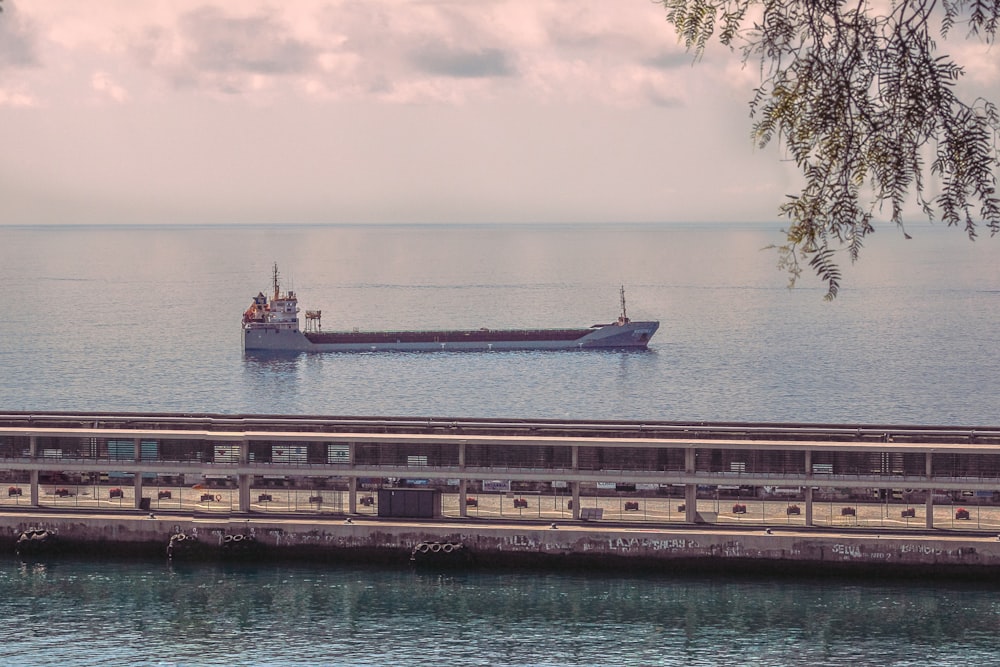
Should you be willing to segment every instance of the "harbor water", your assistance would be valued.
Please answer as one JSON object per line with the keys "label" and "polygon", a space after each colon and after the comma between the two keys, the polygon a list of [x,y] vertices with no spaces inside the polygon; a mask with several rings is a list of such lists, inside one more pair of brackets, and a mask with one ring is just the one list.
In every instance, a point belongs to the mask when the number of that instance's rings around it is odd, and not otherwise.
{"label": "harbor water", "polygon": [[[997,426],[1000,389],[1000,244],[986,237],[970,244],[959,231],[917,226],[908,242],[889,229],[873,236],[856,267],[843,257],[844,291],[830,304],[806,267],[799,287],[790,291],[768,245],[781,242],[779,224],[712,226],[135,227],[0,227],[0,276],[7,301],[0,322],[0,409],[663,420],[726,420]],[[166,562],[76,561],[25,563],[0,555],[0,664],[192,664],[891,665],[1000,664],[998,591],[949,583],[798,580],[729,576],[480,572],[441,574],[337,566],[170,567]],[[613,321],[618,315],[618,287],[625,285],[630,318],[662,321],[648,351],[245,355],[240,346],[240,317],[254,295],[269,288],[273,261],[304,309],[321,310],[323,330],[580,326]]]}
{"label": "harbor water", "polygon": [[[790,291],[768,245],[782,241],[778,226],[607,226],[592,227],[476,227],[0,228],[0,279],[6,299],[0,325],[1,407],[24,410],[126,410],[364,415],[767,421],[996,425],[1000,364],[995,338],[1000,322],[1000,245],[987,237],[971,244],[957,229],[913,228],[910,242],[889,229],[874,236],[855,267],[844,257],[844,290],[832,304],[823,301],[824,288],[806,271],[799,288]],[[277,261],[285,287],[296,290],[302,309],[321,310],[323,330],[575,326],[611,322],[618,316],[618,285],[625,285],[630,317],[662,321],[647,353],[568,353],[243,355],[239,320],[254,295],[270,288],[272,263]]]}
{"label": "harbor water", "polygon": [[173,568],[160,564],[74,562],[18,563],[0,562],[0,611],[4,619],[3,663],[23,665],[75,664],[226,665],[246,664],[423,665],[988,665],[997,663],[998,604],[994,595],[967,587],[809,581],[774,581],[731,578],[596,576],[542,573],[467,573],[443,574],[346,568],[244,566]]}

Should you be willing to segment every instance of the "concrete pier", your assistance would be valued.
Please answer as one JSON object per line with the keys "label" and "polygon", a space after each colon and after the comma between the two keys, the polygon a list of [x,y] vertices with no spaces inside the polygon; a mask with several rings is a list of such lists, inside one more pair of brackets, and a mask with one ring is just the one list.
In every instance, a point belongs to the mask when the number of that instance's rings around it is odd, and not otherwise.
{"label": "concrete pier", "polygon": [[[199,546],[250,542],[268,558],[407,562],[411,551],[422,544],[458,544],[482,566],[513,565],[677,568],[683,566],[740,571],[750,568],[811,568],[817,571],[968,572],[990,577],[1000,562],[1000,427],[938,427],[934,426],[429,419],[231,415],[10,413],[0,416],[0,474],[9,486],[0,503],[0,550],[30,529],[43,529],[76,552],[163,555],[171,536],[197,534]],[[392,520],[375,499],[376,491],[395,487],[429,489],[441,494],[442,504],[428,520]]]}
{"label": "concrete pier", "polygon": [[23,531],[44,529],[55,535],[67,554],[96,554],[104,558],[119,556],[166,557],[166,547],[172,535],[180,533],[195,537],[210,548],[220,546],[228,535],[250,536],[262,547],[261,558],[278,562],[299,560],[342,561],[407,565],[413,548],[421,543],[461,543],[471,556],[471,566],[564,568],[569,566],[614,571],[642,568],[666,571],[685,569],[724,571],[733,574],[752,571],[871,574],[882,576],[964,576],[988,580],[1000,576],[1000,539],[995,535],[943,534],[938,533],[882,534],[792,529],[755,530],[688,527],[663,529],[579,523],[528,525],[522,523],[409,521],[362,519],[323,521],[270,517],[170,516],[0,512],[0,547],[12,554],[14,542]]}

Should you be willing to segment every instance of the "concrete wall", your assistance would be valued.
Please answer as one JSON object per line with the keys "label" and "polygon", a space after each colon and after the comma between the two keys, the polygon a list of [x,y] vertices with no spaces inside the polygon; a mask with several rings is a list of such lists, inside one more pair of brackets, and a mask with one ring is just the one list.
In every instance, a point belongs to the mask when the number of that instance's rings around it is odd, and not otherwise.
{"label": "concrete wall", "polygon": [[958,575],[994,578],[1000,573],[1000,540],[995,536],[949,534],[889,535],[811,531],[716,530],[695,528],[639,529],[582,524],[538,525],[500,525],[473,523],[428,523],[364,520],[315,522],[273,519],[112,516],[33,515],[14,513],[0,515],[0,549],[13,554],[16,538],[27,529],[45,529],[55,534],[65,553],[103,556],[164,556],[171,536],[180,533],[196,537],[215,555],[226,535],[252,535],[263,559],[281,560],[355,561],[406,564],[414,547],[423,542],[461,543],[475,564],[483,566],[584,567],[615,569],[649,568],[664,571],[679,569],[719,570],[735,574],[757,570],[814,573],[886,573],[899,576]]}

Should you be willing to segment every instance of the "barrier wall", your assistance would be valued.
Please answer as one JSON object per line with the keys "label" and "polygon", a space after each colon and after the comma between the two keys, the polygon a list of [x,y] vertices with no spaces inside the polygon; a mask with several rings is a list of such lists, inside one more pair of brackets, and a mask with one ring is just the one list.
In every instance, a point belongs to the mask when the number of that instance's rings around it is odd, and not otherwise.
{"label": "barrier wall", "polygon": [[473,523],[436,524],[356,520],[341,522],[232,518],[143,517],[135,516],[94,517],[12,514],[0,514],[0,547],[12,554],[17,540],[24,531],[44,530],[53,536],[59,553],[98,554],[103,558],[122,556],[164,557],[172,536],[183,534],[203,547],[200,558],[224,557],[236,536],[259,548],[253,556],[269,560],[359,561],[406,565],[421,544],[461,545],[470,565],[486,567],[530,566],[537,567],[650,568],[668,572],[680,569],[722,570],[735,574],[757,570],[824,573],[877,573],[901,576],[954,575],[993,579],[1000,570],[1000,539],[995,535],[928,534],[890,535],[783,530],[639,529],[580,524],[554,525],[485,525]]}

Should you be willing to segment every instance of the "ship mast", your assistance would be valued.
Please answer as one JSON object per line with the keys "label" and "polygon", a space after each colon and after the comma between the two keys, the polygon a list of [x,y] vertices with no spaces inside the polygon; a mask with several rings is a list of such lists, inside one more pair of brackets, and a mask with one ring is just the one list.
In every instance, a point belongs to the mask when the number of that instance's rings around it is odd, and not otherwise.
{"label": "ship mast", "polygon": [[621,310],[620,322],[624,324],[629,322],[629,318],[627,316],[625,294],[624,288],[623,284],[620,288]]}
{"label": "ship mast", "polygon": [[273,300],[277,300],[279,297],[279,274],[278,269],[276,261],[273,266],[273,287],[274,293]]}

